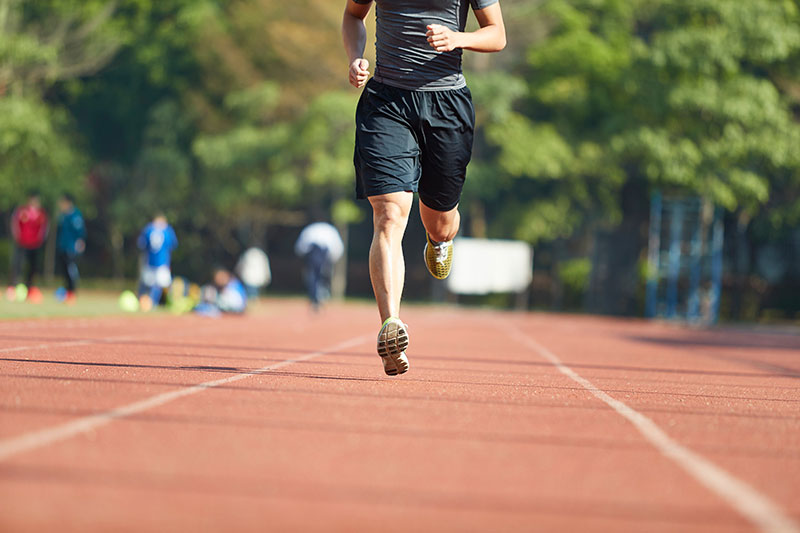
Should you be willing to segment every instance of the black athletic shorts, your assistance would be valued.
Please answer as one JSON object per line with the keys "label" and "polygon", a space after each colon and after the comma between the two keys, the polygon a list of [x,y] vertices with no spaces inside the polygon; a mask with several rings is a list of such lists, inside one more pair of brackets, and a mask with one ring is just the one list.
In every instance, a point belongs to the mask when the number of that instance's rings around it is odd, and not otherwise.
{"label": "black athletic shorts", "polygon": [[449,211],[458,204],[472,150],[475,117],[469,88],[437,91],[412,91],[383,84],[372,79],[367,84],[358,103],[356,114],[356,138],[354,160],[356,172],[356,193],[359,198],[404,191],[418,192],[421,200],[427,207],[440,211]]}

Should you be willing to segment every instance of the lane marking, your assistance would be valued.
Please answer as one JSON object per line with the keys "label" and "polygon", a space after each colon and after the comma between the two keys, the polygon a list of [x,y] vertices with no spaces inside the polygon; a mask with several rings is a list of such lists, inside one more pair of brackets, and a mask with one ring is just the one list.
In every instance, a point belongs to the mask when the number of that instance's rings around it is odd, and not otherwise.
{"label": "lane marking", "polygon": [[47,343],[31,346],[24,346],[5,348],[0,349],[0,353],[12,353],[14,352],[39,350],[43,349],[79,346],[83,346],[106,342],[110,342],[116,340],[130,339],[130,337],[111,337],[107,338],[94,340],[66,341]]}
{"label": "lane marking", "polygon": [[16,437],[0,440],[0,462],[13,456],[90,432],[115,420],[127,417],[212,388],[242,380],[257,375],[263,374],[296,363],[310,360],[317,357],[361,344],[367,341],[367,337],[362,336],[342,342],[329,348],[286,360],[254,370],[228,377],[170,391],[100,413],[87,416],[62,424],[24,434]]}
{"label": "lane marking", "polygon": [[505,325],[515,338],[554,365],[560,372],[579,384],[634,425],[643,437],[666,457],[675,463],[698,482],[727,502],[732,508],[764,532],[773,533],[800,533],[800,525],[784,512],[780,507],[754,488],[676,441],[667,434],[651,419],[611,396],[571,369],[558,356],[514,326]]}

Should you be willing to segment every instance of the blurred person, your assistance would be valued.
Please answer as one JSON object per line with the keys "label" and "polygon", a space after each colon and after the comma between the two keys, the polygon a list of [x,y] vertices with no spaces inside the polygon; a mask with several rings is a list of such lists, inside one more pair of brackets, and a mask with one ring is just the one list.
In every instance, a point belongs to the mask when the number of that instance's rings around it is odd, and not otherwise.
{"label": "blurred person", "polygon": [[269,261],[265,252],[259,248],[255,247],[251,247],[244,252],[237,263],[235,270],[243,284],[247,292],[249,298],[253,298],[257,297],[260,289],[268,285],[271,281],[271,271]]}
{"label": "blurred person", "polygon": [[85,250],[86,229],[84,220],[81,213],[77,208],[73,197],[67,193],[59,197],[58,206],[60,212],[57,225],[56,246],[56,258],[59,271],[64,275],[66,290],[64,301],[69,304],[74,303],[76,289],[79,278],[77,260]]}
{"label": "blurred person", "polygon": [[195,307],[195,312],[208,316],[218,316],[223,313],[236,314],[243,314],[246,310],[248,298],[244,284],[231,272],[223,268],[216,268],[213,275],[213,285],[203,287],[201,291],[203,301]]}
{"label": "blurred person", "polygon": [[315,222],[305,227],[301,232],[295,245],[295,253],[305,259],[305,279],[309,297],[313,310],[318,310],[322,304],[330,295],[330,283],[334,263],[340,259],[344,252],[344,246],[338,231],[333,225],[325,222]]}
{"label": "blurred person", "polygon": [[[472,148],[475,116],[470,93],[461,70],[462,49],[493,53],[504,48],[507,41],[499,0],[441,0],[413,6],[401,0],[376,0],[377,22],[376,40],[377,64],[374,77],[370,80],[369,63],[364,57],[366,38],[365,19],[374,0],[347,0],[342,26],[344,46],[350,61],[349,82],[357,88],[364,88],[356,110],[356,146],[354,155],[357,197],[368,199],[373,209],[374,232],[369,256],[370,276],[382,325],[378,335],[377,350],[388,375],[403,374],[409,366],[405,352],[409,344],[408,327],[399,317],[405,273],[402,242],[415,191],[419,193],[420,216],[426,230],[425,263],[430,273],[439,280],[449,276],[453,258],[453,241],[461,224],[458,206]],[[464,32],[470,5],[480,26],[475,32]]]}
{"label": "blurred person", "polygon": [[172,253],[178,245],[177,237],[172,227],[163,213],[158,213],[151,222],[145,226],[137,241],[138,247],[144,254],[141,271],[139,294],[142,310],[146,311],[159,304],[164,289],[168,288],[172,282],[171,269],[171,257]]}
{"label": "blurred person", "polygon": [[42,207],[39,194],[34,192],[29,195],[26,203],[13,211],[11,219],[11,231],[14,242],[12,257],[10,284],[7,290],[7,298],[16,299],[16,289],[24,261],[27,261],[27,271],[24,284],[27,288],[27,300],[34,303],[42,302],[42,293],[34,284],[35,276],[39,267],[39,254],[47,236],[49,224],[47,213]]}

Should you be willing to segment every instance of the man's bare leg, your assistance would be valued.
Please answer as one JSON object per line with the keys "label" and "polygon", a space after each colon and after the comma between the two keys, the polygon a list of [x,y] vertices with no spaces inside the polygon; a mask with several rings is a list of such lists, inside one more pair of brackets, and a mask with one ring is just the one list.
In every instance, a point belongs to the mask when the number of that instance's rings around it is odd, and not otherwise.
{"label": "man's bare leg", "polygon": [[432,240],[442,242],[453,240],[457,234],[460,226],[460,214],[457,206],[448,211],[438,211],[428,207],[420,200],[419,204],[421,220],[428,234]]}
{"label": "man's bare leg", "polygon": [[387,375],[394,376],[405,373],[410,367],[405,352],[409,344],[407,326],[398,318],[404,282],[405,267],[402,249],[402,240],[407,224],[413,197],[409,191],[369,197],[373,210],[374,233],[370,251],[370,276],[382,323],[377,342],[377,350]]}
{"label": "man's bare leg", "polygon": [[414,196],[409,192],[399,192],[369,197],[373,210],[373,220],[374,230],[369,259],[370,276],[382,323],[390,317],[398,317],[404,283],[405,267],[402,246],[402,241]]}

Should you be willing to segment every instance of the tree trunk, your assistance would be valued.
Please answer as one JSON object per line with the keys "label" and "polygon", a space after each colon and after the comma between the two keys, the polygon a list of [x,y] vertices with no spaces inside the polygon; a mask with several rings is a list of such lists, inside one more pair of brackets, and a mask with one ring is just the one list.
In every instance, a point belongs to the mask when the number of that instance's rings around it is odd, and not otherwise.
{"label": "tree trunk", "polygon": [[736,219],[736,234],[735,241],[736,245],[735,268],[735,285],[736,289],[733,294],[732,311],[732,316],[737,319],[744,319],[744,296],[747,291],[747,282],[750,266],[750,245],[747,236],[747,231],[750,221],[750,216],[744,212],[740,212]]}
{"label": "tree trunk", "polygon": [[650,206],[647,200],[649,196],[646,183],[642,180],[630,179],[621,190],[623,218],[619,226],[610,231],[598,232],[595,241],[595,250],[592,268],[591,289],[588,300],[591,311],[600,313],[618,315],[637,315],[637,292],[639,281],[637,267],[642,251],[647,248],[649,215]]}
{"label": "tree trunk", "polygon": [[109,229],[110,233],[112,256],[112,262],[113,278],[119,280],[124,279],[125,275],[124,260],[124,237],[119,229],[116,225],[112,224]]}
{"label": "tree trunk", "polygon": [[476,238],[486,238],[487,234],[487,227],[485,207],[482,201],[478,200],[474,200],[470,205],[469,216],[470,214],[470,236]]}

